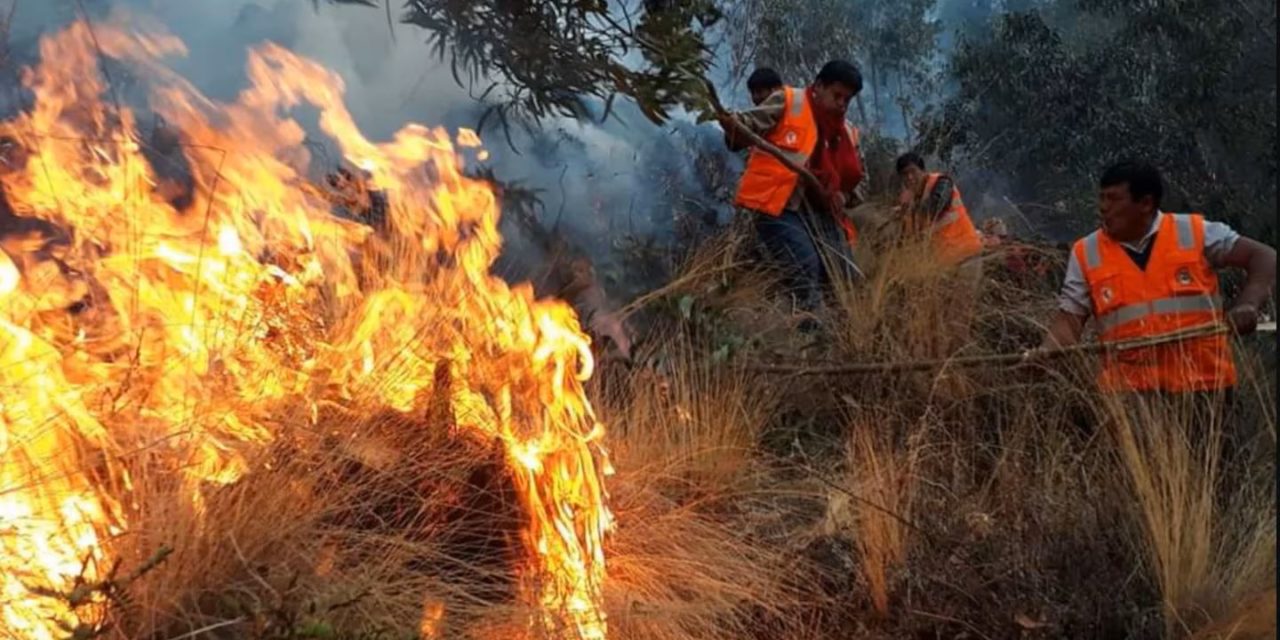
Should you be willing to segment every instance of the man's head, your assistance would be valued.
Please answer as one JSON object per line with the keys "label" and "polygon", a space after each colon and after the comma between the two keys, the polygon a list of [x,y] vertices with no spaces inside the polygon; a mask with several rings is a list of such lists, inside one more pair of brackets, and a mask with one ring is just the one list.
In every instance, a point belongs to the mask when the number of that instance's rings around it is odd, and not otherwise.
{"label": "man's head", "polygon": [[913,190],[919,188],[925,177],[925,163],[922,157],[914,152],[909,152],[900,156],[895,163],[895,170],[905,188]]}
{"label": "man's head", "polygon": [[1132,161],[1123,161],[1108,167],[1100,177],[1099,210],[1103,230],[1116,241],[1131,242],[1141,239],[1148,229],[1161,201],[1163,191],[1162,180],[1158,170],[1148,164]]}
{"label": "man's head", "polygon": [[862,89],[863,83],[861,74],[857,67],[851,63],[843,60],[834,60],[825,64],[816,76],[814,83],[815,106],[829,113],[837,113],[843,117],[847,110],[850,102]]}
{"label": "man's head", "polygon": [[753,104],[758,105],[774,92],[783,88],[783,82],[781,76],[776,70],[766,67],[759,67],[747,78],[747,88],[750,94]]}

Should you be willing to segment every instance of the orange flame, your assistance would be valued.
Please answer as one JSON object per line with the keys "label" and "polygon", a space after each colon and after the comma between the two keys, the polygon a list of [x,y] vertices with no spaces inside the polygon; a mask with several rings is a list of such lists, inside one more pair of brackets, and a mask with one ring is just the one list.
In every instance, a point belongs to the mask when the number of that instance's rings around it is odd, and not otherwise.
{"label": "orange flame", "polygon": [[[386,142],[367,141],[342,103],[343,82],[326,68],[269,43],[250,53],[247,87],[232,104],[215,103],[165,66],[159,58],[186,52],[174,36],[78,23],[41,41],[41,65],[24,71],[23,82],[37,96],[33,109],[0,125],[0,134],[16,140],[31,156],[2,179],[8,200],[18,215],[45,221],[66,235],[60,245],[47,234],[5,242],[0,257],[0,574],[4,626],[32,638],[52,638],[61,624],[92,623],[99,613],[30,590],[68,590],[77,574],[92,580],[111,553],[109,533],[128,528],[127,515],[96,477],[122,453],[163,441],[196,506],[204,483],[234,483],[248,473],[250,458],[277,435],[273,417],[326,400],[358,408],[426,412],[441,370],[456,429],[503,442],[526,515],[523,595],[540,612],[529,624],[572,638],[605,638],[601,591],[606,572],[602,542],[611,525],[602,478],[610,471],[599,424],[581,386],[593,369],[588,342],[570,308],[561,302],[536,300],[529,285],[510,287],[488,272],[501,247],[496,199],[486,184],[465,177],[447,132],[411,123]],[[192,201],[179,209],[170,203],[142,143],[134,110],[105,101],[92,34],[102,54],[132,65],[153,82],[148,107],[180,133],[194,188]],[[336,217],[304,177],[311,160],[304,129],[288,112],[304,102],[318,109],[320,129],[394,201],[383,229]],[[392,267],[366,257],[366,247],[393,240],[398,252]],[[467,131],[460,144],[476,147],[479,138]]]}

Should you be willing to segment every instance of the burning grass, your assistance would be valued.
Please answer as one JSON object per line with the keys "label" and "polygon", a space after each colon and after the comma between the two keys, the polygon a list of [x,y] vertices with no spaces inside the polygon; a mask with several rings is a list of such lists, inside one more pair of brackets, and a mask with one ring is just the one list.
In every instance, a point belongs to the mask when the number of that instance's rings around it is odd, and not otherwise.
{"label": "burning grass", "polygon": [[[1088,362],[1020,369],[954,368],[821,378],[760,373],[759,361],[875,362],[997,352],[1034,344],[1052,299],[1035,278],[1009,278],[994,258],[981,281],[943,273],[919,246],[878,251],[862,284],[841,283],[816,335],[805,337],[739,233],[707,245],[672,285],[634,305],[647,313],[639,367],[612,366],[588,384],[592,355],[570,310],[488,274],[500,247],[494,198],[487,185],[461,177],[457,154],[445,134],[408,126],[390,144],[365,141],[340,105],[341,85],[330,73],[277,47],[261,49],[249,70],[255,84],[233,105],[212,105],[157,62],[181,43],[113,29],[97,34],[106,54],[144,67],[162,83],[152,105],[196,144],[185,147],[197,189],[183,208],[153,185],[129,115],[103,106],[84,25],[46,40],[47,65],[26,74],[38,107],[3,129],[33,155],[3,178],[16,216],[64,231],[7,238],[0,270],[4,402],[0,449],[0,581],[6,637],[249,637],[600,638],[649,639],[901,637],[1179,637],[1225,629],[1275,630],[1258,611],[1275,570],[1274,421],[1271,389],[1255,382],[1242,388],[1235,416],[1196,432],[1187,413],[1136,413],[1091,389]],[[319,107],[321,128],[394,197],[383,226],[338,219],[306,189],[302,128],[283,113],[302,100]],[[1237,437],[1231,464],[1221,463],[1215,428]]]}

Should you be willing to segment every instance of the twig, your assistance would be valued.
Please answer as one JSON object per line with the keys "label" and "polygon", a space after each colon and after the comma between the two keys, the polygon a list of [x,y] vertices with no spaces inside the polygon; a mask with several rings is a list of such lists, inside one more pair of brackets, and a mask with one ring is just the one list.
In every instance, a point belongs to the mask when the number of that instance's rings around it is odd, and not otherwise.
{"label": "twig", "polygon": [[900,514],[871,500],[861,496],[841,485],[810,465],[805,465],[805,469],[828,488],[840,492],[850,499],[865,505],[890,517],[916,532],[933,541],[938,540],[930,531]]}
{"label": "twig", "polygon": [[955,357],[951,358],[838,365],[824,364],[819,365],[749,364],[745,367],[752,372],[800,375],[832,375],[924,371],[943,367],[958,368],[981,366],[1017,366],[1045,360],[1062,358],[1072,355],[1102,352],[1119,352],[1180,342],[1191,339],[1227,333],[1229,328],[1215,323],[1161,336],[1106,343],[1092,343],[1036,352]]}
{"label": "twig", "polygon": [[217,629],[249,621],[246,616],[241,616],[236,618],[219,622],[197,629],[191,631],[178,636],[171,637],[167,640],[183,640],[200,636],[200,635]]}
{"label": "twig", "polygon": [[255,571],[250,565],[237,543],[234,537],[229,535],[228,539],[237,557],[248,574],[258,583],[266,589],[270,593],[277,598],[277,602],[283,599],[279,592]]}

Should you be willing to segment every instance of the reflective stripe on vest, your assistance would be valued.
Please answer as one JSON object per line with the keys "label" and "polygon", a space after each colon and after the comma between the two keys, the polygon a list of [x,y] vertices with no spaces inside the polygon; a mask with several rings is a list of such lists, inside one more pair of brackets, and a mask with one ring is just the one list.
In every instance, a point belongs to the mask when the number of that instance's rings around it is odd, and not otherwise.
{"label": "reflective stripe on vest", "polygon": [[1223,304],[1219,295],[1211,296],[1185,296],[1164,298],[1123,306],[1095,319],[1102,331],[1109,331],[1122,324],[1138,320],[1154,314],[1171,314],[1195,312],[1212,312],[1221,310]]}
{"label": "reflective stripe on vest", "polygon": [[1099,231],[1095,231],[1083,239],[1085,256],[1086,268],[1091,269],[1095,269],[1101,266],[1102,261],[1100,252],[1098,236]]}
{"label": "reflective stripe on vest", "polygon": [[791,101],[790,116],[794,117],[798,117],[803,114],[806,102],[806,95],[804,91],[797,91],[793,93]]}
{"label": "reflective stripe on vest", "polygon": [[1186,250],[1190,250],[1194,248],[1195,244],[1191,218],[1189,216],[1178,214],[1173,214],[1177,242],[1180,249]]}

